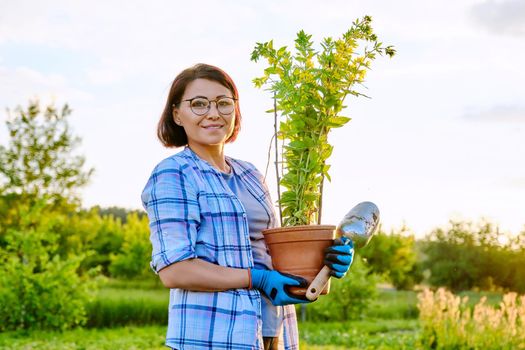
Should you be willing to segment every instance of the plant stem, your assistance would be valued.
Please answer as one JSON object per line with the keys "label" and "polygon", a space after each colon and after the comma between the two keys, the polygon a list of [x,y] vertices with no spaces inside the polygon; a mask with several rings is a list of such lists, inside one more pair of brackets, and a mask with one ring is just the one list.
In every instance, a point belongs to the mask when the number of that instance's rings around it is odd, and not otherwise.
{"label": "plant stem", "polygon": [[[319,226],[321,223],[322,216],[323,194],[325,176],[324,173],[321,173],[321,180],[319,188],[318,210],[318,213],[317,222]],[[324,126],[321,129],[319,137],[320,138],[326,134],[326,139],[328,136],[328,132]],[[332,109],[328,108],[324,111],[324,112],[327,117],[328,120],[331,114],[330,111]],[[322,166],[323,171],[324,171],[324,167],[326,163],[326,159],[323,159]],[[336,115],[336,112],[334,112],[334,115]]]}
{"label": "plant stem", "polygon": [[278,198],[279,214],[280,226],[283,226],[282,217],[281,193],[280,188],[280,179],[278,161],[279,163],[278,141],[278,127],[277,122],[278,124],[277,110],[276,99],[276,95],[275,90],[273,95],[274,105],[274,121],[275,143],[275,167],[276,171],[277,189]]}
{"label": "plant stem", "polygon": [[[318,213],[317,224],[320,225],[321,223],[322,209],[322,205],[323,189],[325,176],[322,173],[320,187],[320,192],[318,206]],[[324,161],[323,164],[324,166]]]}

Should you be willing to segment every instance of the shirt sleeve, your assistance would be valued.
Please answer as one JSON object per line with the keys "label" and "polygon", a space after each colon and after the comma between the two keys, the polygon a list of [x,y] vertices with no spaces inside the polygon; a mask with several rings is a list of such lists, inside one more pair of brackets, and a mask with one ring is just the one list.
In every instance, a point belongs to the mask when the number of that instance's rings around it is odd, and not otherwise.
{"label": "shirt sleeve", "polygon": [[142,194],[142,201],[148,215],[150,231],[150,239],[152,246],[152,256],[151,267],[157,273],[165,267],[176,262],[196,257],[195,250],[195,245],[200,219],[200,212],[195,185],[184,176],[184,166],[169,158],[159,164],[152,173]]}

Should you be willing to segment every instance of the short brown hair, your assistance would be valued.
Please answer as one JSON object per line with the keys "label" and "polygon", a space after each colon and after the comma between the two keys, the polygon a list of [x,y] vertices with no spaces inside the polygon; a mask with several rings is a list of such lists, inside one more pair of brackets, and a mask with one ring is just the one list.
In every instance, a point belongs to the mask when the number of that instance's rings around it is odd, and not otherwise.
{"label": "short brown hair", "polygon": [[235,111],[234,130],[226,142],[233,142],[239,133],[241,121],[241,116],[238,98],[238,91],[231,77],[225,72],[219,68],[211,65],[199,63],[182,71],[174,80],[171,86],[164,110],[159,121],[157,128],[157,135],[159,139],[165,147],[178,147],[187,145],[188,141],[183,127],[176,124],[173,119],[173,113],[174,105],[178,104],[183,95],[188,84],[197,79],[206,79],[217,82],[230,90],[233,95],[232,97],[237,100],[235,106]]}

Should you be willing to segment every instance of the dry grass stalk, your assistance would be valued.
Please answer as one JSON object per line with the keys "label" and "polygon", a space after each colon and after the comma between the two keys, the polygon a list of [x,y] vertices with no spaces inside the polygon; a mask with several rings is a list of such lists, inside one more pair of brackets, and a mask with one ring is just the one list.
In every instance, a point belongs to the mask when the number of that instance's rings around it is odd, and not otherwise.
{"label": "dry grass stalk", "polygon": [[503,350],[520,349],[525,349],[525,296],[519,296],[515,293],[509,293],[504,296],[499,306],[487,305],[486,296],[482,298],[472,309],[467,306],[468,297],[461,298],[442,288],[434,292],[428,289],[423,290],[418,296],[418,306],[420,313],[420,320],[423,330],[422,345],[427,348],[438,349],[499,349]]}

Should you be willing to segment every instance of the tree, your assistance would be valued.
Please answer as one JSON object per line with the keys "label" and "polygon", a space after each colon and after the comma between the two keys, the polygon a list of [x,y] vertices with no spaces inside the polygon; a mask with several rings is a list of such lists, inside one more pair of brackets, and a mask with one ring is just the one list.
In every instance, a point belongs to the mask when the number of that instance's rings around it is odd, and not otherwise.
{"label": "tree", "polygon": [[149,267],[149,262],[151,259],[151,247],[149,241],[149,229],[147,217],[143,216],[140,218],[137,214],[132,212],[128,215],[126,224],[122,225],[123,231],[123,241],[120,252],[116,254],[111,254],[111,264],[109,268],[111,275],[117,277],[134,278],[142,278],[151,276],[151,270]]}
{"label": "tree", "polygon": [[105,207],[101,207],[97,205],[91,208],[92,209],[97,210],[100,216],[111,216],[117,219],[120,219],[122,224],[126,223],[128,218],[131,213],[137,214],[140,220],[142,217],[146,216],[146,212],[144,210],[130,209],[125,208],[116,206]]}
{"label": "tree", "polygon": [[424,263],[424,267],[430,271],[429,283],[434,286],[445,286],[454,291],[468,290],[472,288],[480,276],[480,266],[481,256],[474,237],[469,227],[466,227],[464,223],[455,222],[451,222],[451,227],[447,230],[440,228],[436,229],[428,236],[424,246],[425,259]]}
{"label": "tree", "polygon": [[26,110],[18,105],[13,116],[8,109],[8,119],[6,123],[9,134],[9,142],[7,147],[0,145],[0,191],[3,196],[14,195],[19,198],[32,199],[47,197],[52,203],[64,202],[69,203],[78,202],[78,189],[87,184],[94,170],[92,168],[84,170],[85,157],[75,154],[75,150],[80,143],[80,138],[72,135],[67,118],[71,114],[71,110],[66,103],[59,111],[54,105],[49,105],[42,110],[38,101],[30,101]]}
{"label": "tree", "polygon": [[426,269],[430,272],[429,283],[434,286],[445,286],[454,291],[466,290],[476,288],[484,290],[503,289],[521,292],[525,289],[523,266],[525,260],[521,234],[507,244],[501,244],[501,238],[503,234],[499,232],[498,228],[487,222],[483,222],[476,224],[461,222],[451,222],[451,226],[447,229],[436,229],[429,235],[423,243],[423,250],[425,257],[423,264]]}
{"label": "tree", "polygon": [[410,289],[422,280],[422,271],[419,263],[415,246],[415,239],[414,235],[409,233],[407,228],[403,227],[397,234],[393,231],[389,234],[379,231],[368,245],[360,250],[360,254],[365,258],[370,265],[371,271],[379,275],[382,275],[398,289]]}
{"label": "tree", "polygon": [[86,317],[85,306],[97,285],[95,277],[98,269],[81,269],[83,259],[93,253],[85,248],[94,235],[89,217],[79,215],[78,210],[80,201],[77,190],[88,182],[94,169],[84,170],[85,157],[73,153],[81,140],[71,134],[67,119],[71,111],[66,103],[59,112],[52,104],[42,111],[37,101],[30,102],[26,110],[17,106],[14,116],[10,114],[6,123],[9,133],[8,147],[0,145],[0,330],[46,328],[62,330],[84,324]]}
{"label": "tree", "polygon": [[124,240],[122,222],[120,218],[116,218],[112,215],[101,215],[96,207],[89,210],[88,214],[91,218],[91,222],[94,223],[92,231],[95,234],[93,240],[89,242],[90,249],[91,247],[96,253],[88,257],[83,261],[82,266],[84,268],[88,268],[100,266],[101,270],[104,275],[109,276],[109,267],[111,263],[111,254],[121,251],[121,247]]}

